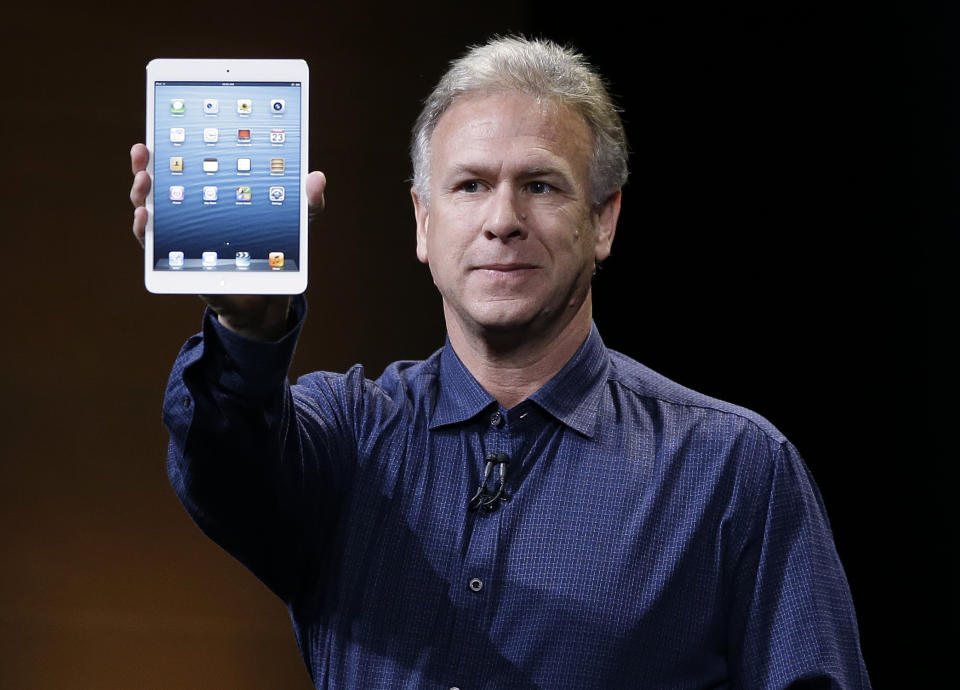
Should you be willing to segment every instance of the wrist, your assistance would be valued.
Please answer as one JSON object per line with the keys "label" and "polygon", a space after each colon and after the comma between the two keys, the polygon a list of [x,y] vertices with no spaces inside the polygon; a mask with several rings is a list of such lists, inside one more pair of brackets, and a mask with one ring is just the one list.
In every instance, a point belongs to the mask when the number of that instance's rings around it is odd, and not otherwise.
{"label": "wrist", "polygon": [[260,300],[255,309],[249,308],[250,304],[244,305],[248,308],[226,308],[216,309],[218,322],[233,333],[254,341],[269,342],[279,340],[290,330],[290,297],[264,298],[252,297],[239,299]]}

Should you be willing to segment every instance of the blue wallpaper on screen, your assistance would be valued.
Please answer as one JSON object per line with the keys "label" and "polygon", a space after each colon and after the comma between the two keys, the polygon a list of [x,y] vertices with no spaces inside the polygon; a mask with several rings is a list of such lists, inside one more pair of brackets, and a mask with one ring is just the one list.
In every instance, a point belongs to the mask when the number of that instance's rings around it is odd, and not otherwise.
{"label": "blue wallpaper on screen", "polygon": [[[254,268],[266,268],[268,253],[280,251],[285,254],[285,271],[299,266],[300,138],[301,86],[284,82],[275,84],[179,82],[165,82],[155,87],[154,175],[154,253],[157,269],[166,268],[169,251],[183,251],[187,261],[200,259],[203,252],[216,251],[220,259],[232,262],[237,252],[249,252]],[[237,204],[237,187],[250,187],[250,202]],[[184,128],[184,142],[171,142],[170,128]],[[183,186],[183,199],[178,203],[170,199],[170,187]],[[217,187],[216,202],[204,201],[203,187]],[[270,201],[270,187],[283,187],[283,202]],[[218,171],[211,173],[203,171],[204,159],[217,159]],[[204,111],[205,99],[216,99],[219,107],[216,114]],[[237,160],[249,157],[251,165],[249,173],[238,172]],[[216,128],[219,139],[214,143],[204,141],[204,130]],[[170,158],[183,158],[182,173],[171,171]],[[182,114],[171,112],[171,103],[176,99],[183,99]],[[283,143],[271,142],[271,131],[283,129]],[[249,113],[238,113],[238,100],[249,99]],[[284,110],[281,114],[271,109],[271,101],[284,100]],[[250,143],[238,141],[238,130],[250,130]],[[271,159],[283,159],[283,172],[271,167]]]}

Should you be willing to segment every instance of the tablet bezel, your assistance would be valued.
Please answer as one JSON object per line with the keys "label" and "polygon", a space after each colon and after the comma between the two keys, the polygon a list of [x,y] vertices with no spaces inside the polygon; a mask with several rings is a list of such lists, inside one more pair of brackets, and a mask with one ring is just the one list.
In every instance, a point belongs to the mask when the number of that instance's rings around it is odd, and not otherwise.
{"label": "tablet bezel", "polygon": [[[150,190],[145,202],[148,214],[144,245],[144,282],[149,292],[161,294],[298,294],[306,290],[308,275],[308,207],[305,188],[308,168],[309,68],[304,60],[280,59],[171,59],[157,58],[147,64],[146,125],[146,145],[150,153],[147,169],[151,181]],[[301,87],[300,130],[299,258],[297,271],[186,271],[155,270],[153,218],[155,203],[155,94],[157,81],[174,81],[299,82]]]}

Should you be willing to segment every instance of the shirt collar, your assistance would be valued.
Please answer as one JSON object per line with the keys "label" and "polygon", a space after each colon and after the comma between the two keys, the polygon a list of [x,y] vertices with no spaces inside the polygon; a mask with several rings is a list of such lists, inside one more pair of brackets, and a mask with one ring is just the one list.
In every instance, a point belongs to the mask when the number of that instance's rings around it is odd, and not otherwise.
{"label": "shirt collar", "polygon": [[604,387],[608,374],[609,360],[607,352],[595,324],[592,324],[588,337],[561,371],[529,398],[560,421],[590,439],[595,435],[600,419],[599,411]]}
{"label": "shirt collar", "polygon": [[463,422],[475,416],[496,401],[476,380],[461,361],[447,337],[445,345],[441,352],[439,370],[439,393],[436,406],[430,421],[430,429],[449,424]]}
{"label": "shirt collar", "polygon": [[[593,438],[599,423],[599,410],[604,383],[607,377],[609,363],[607,351],[594,323],[585,341],[573,356],[556,375],[529,398],[552,416],[586,437]],[[496,401],[475,379],[458,357],[448,339],[441,353],[439,377],[440,385],[438,400],[430,422],[430,428],[462,422],[474,417]]]}

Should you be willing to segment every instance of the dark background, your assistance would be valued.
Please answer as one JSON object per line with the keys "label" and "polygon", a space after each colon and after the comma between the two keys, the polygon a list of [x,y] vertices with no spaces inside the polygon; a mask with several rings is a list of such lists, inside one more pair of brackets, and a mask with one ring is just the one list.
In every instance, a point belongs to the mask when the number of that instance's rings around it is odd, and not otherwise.
{"label": "dark background", "polygon": [[311,165],[328,173],[328,210],[311,230],[310,315],[291,374],[363,363],[374,373],[394,359],[425,357],[443,342],[440,306],[425,269],[415,261],[406,141],[420,104],[451,58],[494,33],[520,32],[576,43],[608,77],[625,114],[632,165],[614,252],[595,282],[596,320],[607,343],[687,386],[755,409],[784,431],[804,455],[823,493],[858,610],[865,658],[877,688],[939,687],[947,681],[954,621],[955,490],[948,475],[947,434],[956,429],[952,396],[957,274],[947,245],[956,228],[947,199],[955,189],[954,58],[946,50],[960,28],[955,15],[937,4],[909,3],[647,3],[625,10],[600,4],[575,10],[541,2],[419,3],[410,7],[202,2],[137,8],[41,5],[4,10],[1,282],[5,301],[0,381],[0,688],[309,688],[284,608],[268,591],[194,527],[165,482],[165,434],[158,415],[167,372],[180,344],[199,327],[201,304],[195,297],[152,296],[143,289],[141,251],[130,235],[128,147],[144,138],[144,66],[152,57],[292,57],[308,59],[312,69]]}

